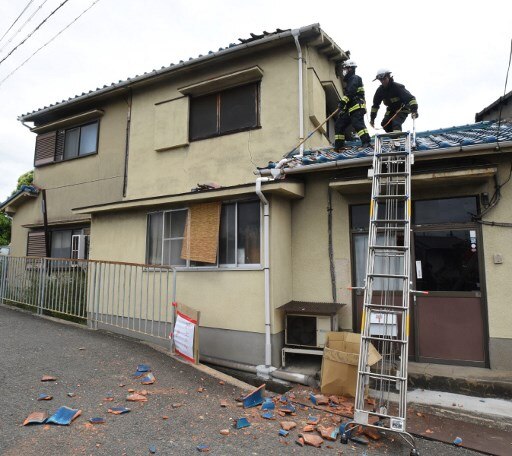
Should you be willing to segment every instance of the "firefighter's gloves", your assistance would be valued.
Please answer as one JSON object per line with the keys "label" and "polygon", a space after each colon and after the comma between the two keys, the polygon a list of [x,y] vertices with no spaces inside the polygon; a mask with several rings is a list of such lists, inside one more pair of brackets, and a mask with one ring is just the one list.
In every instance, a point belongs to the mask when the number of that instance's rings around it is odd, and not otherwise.
{"label": "firefighter's gloves", "polygon": [[371,118],[370,121],[370,125],[372,128],[376,128],[374,126],[375,118]]}
{"label": "firefighter's gloves", "polygon": [[414,119],[418,118],[418,112],[416,111],[411,113],[411,117]]}
{"label": "firefighter's gloves", "polygon": [[346,101],[342,100],[338,103],[338,109],[340,113],[344,111],[346,107]]}

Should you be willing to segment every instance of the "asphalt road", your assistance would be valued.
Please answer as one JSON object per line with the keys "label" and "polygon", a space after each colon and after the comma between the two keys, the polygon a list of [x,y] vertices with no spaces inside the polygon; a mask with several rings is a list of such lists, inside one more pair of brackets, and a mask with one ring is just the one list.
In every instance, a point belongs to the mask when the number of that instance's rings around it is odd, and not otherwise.
{"label": "asphalt road", "polygon": [[[153,445],[157,455],[179,455],[198,454],[197,445],[207,444],[212,455],[261,455],[316,454],[320,451],[327,454],[408,455],[410,450],[397,439],[384,439],[366,446],[325,442],[321,450],[310,447],[300,447],[294,443],[307,417],[305,411],[292,418],[299,425],[286,439],[278,436],[279,422],[261,419],[256,408],[245,411],[236,405],[235,398],[242,396],[242,390],[176,360],[137,341],[41,318],[0,305],[0,456],[64,455],[149,455]],[[47,411],[51,414],[61,406],[79,409],[83,412],[69,426],[43,425],[22,426],[23,421],[33,411]],[[420,455],[475,455],[479,453],[433,441],[418,440]],[[149,364],[156,378],[154,385],[143,386],[132,375],[140,363]],[[126,402],[129,388],[139,391],[146,389],[148,402]],[[246,415],[252,423],[251,427],[240,430],[233,429],[233,420]],[[109,407],[120,405],[131,408],[131,412],[124,415],[107,414]],[[88,420],[93,417],[104,417],[105,424],[91,425]],[[51,401],[36,401],[40,392],[54,396]],[[53,382],[40,382],[44,374],[58,378]],[[221,429],[229,429],[229,436],[220,435]],[[220,400],[227,400],[227,407],[220,407]],[[66,393],[75,391],[75,397],[69,397]],[[113,401],[104,401],[112,393]]]}

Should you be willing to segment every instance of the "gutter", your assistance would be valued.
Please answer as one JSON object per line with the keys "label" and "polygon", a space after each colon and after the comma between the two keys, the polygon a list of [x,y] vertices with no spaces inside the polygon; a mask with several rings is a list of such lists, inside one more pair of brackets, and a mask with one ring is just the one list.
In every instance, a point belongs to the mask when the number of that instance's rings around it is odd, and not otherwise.
{"label": "gutter", "polygon": [[265,322],[265,369],[272,369],[271,347],[271,314],[270,291],[269,256],[270,245],[269,240],[269,202],[263,194],[261,190],[261,183],[273,180],[272,178],[266,177],[258,177],[256,180],[256,187],[255,191],[263,205],[263,210],[264,222],[263,226],[264,246],[264,288]]}
{"label": "gutter", "polygon": [[300,29],[295,29],[291,31],[291,32],[295,42],[298,54],[298,85],[299,123],[299,141],[301,142],[299,150],[299,156],[303,157],[304,151],[304,120],[303,97],[303,59],[301,46],[299,41]]}
{"label": "gutter", "polygon": [[[357,158],[333,161],[315,164],[299,166],[292,168],[279,169],[281,175],[286,174],[295,174],[342,168],[355,167],[361,165],[371,164],[373,160],[373,156],[363,158]],[[420,159],[439,156],[448,155],[457,152],[473,152],[490,149],[492,148],[494,152],[499,152],[506,148],[512,148],[512,141],[505,141],[503,142],[483,143],[483,144],[467,146],[457,146],[429,151],[416,151],[415,155],[415,159]],[[266,176],[272,175],[275,179],[277,167],[273,169],[263,169],[254,171],[255,175]]]}

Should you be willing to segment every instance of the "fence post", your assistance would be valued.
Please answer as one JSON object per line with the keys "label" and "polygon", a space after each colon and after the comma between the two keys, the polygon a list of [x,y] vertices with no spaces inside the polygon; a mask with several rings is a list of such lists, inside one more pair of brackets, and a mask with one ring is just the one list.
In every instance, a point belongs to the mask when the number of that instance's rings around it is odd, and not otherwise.
{"label": "fence post", "polygon": [[7,276],[8,261],[8,257],[6,256],[0,256],[0,270],[1,274],[0,279],[0,302],[4,303],[3,302],[5,294],[5,284]]}
{"label": "fence post", "polygon": [[42,258],[41,261],[40,271],[39,292],[39,301],[38,305],[37,312],[38,315],[42,315],[44,306],[45,304],[45,298],[46,272],[46,262],[47,262],[46,258]]}

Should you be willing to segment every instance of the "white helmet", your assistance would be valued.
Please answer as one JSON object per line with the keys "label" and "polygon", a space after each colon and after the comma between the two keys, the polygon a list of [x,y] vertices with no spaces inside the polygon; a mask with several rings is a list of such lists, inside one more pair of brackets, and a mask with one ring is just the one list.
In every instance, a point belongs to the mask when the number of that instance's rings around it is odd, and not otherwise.
{"label": "white helmet", "polygon": [[387,68],[382,68],[378,70],[375,78],[373,81],[378,80],[376,79],[380,80],[387,76],[391,76],[391,70],[390,70]]}
{"label": "white helmet", "polygon": [[356,62],[353,60],[348,60],[344,62],[343,63],[343,68],[356,68],[357,66]]}

